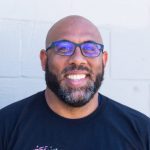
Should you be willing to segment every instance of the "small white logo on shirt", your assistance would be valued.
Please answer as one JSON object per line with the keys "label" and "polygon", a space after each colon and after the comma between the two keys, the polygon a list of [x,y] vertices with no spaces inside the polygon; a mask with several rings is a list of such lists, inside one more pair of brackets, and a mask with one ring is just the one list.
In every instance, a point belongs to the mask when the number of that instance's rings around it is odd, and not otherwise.
{"label": "small white logo on shirt", "polygon": [[52,146],[38,146],[37,144],[36,148],[32,149],[35,150],[61,150],[57,148],[55,148]]}

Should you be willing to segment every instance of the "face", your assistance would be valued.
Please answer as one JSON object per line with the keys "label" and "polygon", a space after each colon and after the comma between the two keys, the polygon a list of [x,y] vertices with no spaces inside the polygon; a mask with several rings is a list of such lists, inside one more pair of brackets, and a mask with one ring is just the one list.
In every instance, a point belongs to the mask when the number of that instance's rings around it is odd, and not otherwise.
{"label": "face", "polygon": [[[58,99],[62,101],[68,105],[74,107],[80,107],[88,103],[93,97],[98,90],[102,82],[103,78],[104,71],[104,67],[106,63],[107,57],[106,52],[100,54],[100,56],[94,58],[90,58],[83,56],[81,52],[79,47],[77,47],[73,55],[71,56],[63,56],[59,55],[52,49],[48,50],[42,62],[44,62],[45,78],[47,86],[58,98]],[[79,43],[91,40],[92,41],[101,43],[98,40],[98,36],[96,32],[93,32],[93,29],[87,29],[93,27],[89,26],[88,25],[86,30],[84,25],[83,24],[78,27],[75,25],[71,30],[67,28],[67,29],[64,28],[56,34],[57,36],[53,36],[53,41],[56,40],[64,39],[77,43]]]}

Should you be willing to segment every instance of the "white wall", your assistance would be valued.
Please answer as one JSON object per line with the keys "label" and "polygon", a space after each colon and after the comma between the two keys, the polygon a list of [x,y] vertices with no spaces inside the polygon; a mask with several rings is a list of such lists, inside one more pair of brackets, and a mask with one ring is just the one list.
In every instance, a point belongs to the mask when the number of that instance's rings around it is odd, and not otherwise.
{"label": "white wall", "polygon": [[28,0],[24,1],[16,0],[0,0],[0,107],[4,107],[8,104],[21,99],[46,88],[43,73],[40,66],[39,55],[40,49],[44,48],[45,38],[48,29],[54,22],[63,17],[72,14],[77,14],[88,18],[99,27],[104,39],[105,48],[109,53],[109,61],[106,69],[105,80],[100,90],[100,92],[120,102],[138,110],[150,116],[150,40],[150,0],[91,0],[46,0]]}

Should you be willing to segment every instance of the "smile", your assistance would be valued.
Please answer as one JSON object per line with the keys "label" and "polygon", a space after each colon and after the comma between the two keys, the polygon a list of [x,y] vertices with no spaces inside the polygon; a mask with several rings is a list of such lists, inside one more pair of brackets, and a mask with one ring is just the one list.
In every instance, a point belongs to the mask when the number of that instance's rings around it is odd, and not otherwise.
{"label": "smile", "polygon": [[78,80],[83,79],[87,76],[84,74],[70,74],[72,75],[68,75],[67,78],[73,80]]}

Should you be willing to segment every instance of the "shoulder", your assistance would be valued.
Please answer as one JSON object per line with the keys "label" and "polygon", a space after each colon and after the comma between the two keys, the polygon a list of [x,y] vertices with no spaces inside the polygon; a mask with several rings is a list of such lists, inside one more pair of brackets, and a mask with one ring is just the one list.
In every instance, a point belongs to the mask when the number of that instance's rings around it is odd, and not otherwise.
{"label": "shoulder", "polygon": [[24,109],[29,109],[33,104],[34,106],[34,102],[35,104],[38,98],[39,100],[40,96],[45,92],[40,92],[24,99],[11,104],[1,109],[0,110],[0,123],[3,120],[7,120],[9,117],[9,120],[13,119],[13,121],[16,117],[16,120],[18,116],[21,115],[22,112],[26,110]]}
{"label": "shoulder", "polygon": [[133,117],[144,118],[149,120],[150,118],[144,114],[132,108],[118,102],[112,99],[100,94],[100,95],[102,98],[105,104],[110,110],[116,111],[120,112],[119,111],[126,115]]}
{"label": "shoulder", "polygon": [[119,133],[121,135],[126,139],[133,142],[136,145],[141,145],[142,148],[141,149],[145,150],[150,148],[150,118],[144,114],[140,112],[122,104],[115,101],[107,97],[100,94],[100,99],[102,100],[103,110],[103,119],[109,127],[115,131],[115,133]]}
{"label": "shoulder", "polygon": [[36,109],[41,103],[41,102],[43,99],[44,92],[40,92],[38,93],[33,95],[29,97],[14,103],[9,105],[5,107],[0,110],[0,145],[0,149],[6,149],[1,147],[3,147],[9,146],[8,145],[8,144],[11,140],[13,135],[15,135],[15,133],[18,128],[21,124],[25,125],[27,121],[27,119]]}
{"label": "shoulder", "polygon": [[114,117],[112,118],[115,119],[117,121],[119,121],[132,126],[136,128],[136,129],[141,131],[146,130],[146,129],[150,131],[150,118],[144,114],[134,109],[124,105],[109,98],[105,96],[101,95],[102,98],[104,103],[105,103],[105,107],[106,113]]}

